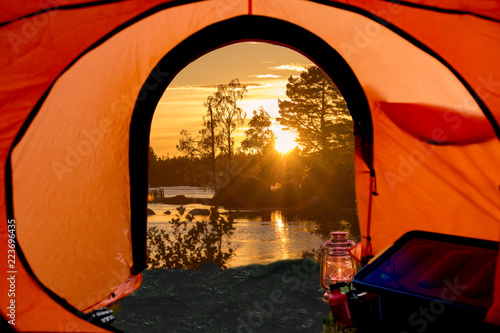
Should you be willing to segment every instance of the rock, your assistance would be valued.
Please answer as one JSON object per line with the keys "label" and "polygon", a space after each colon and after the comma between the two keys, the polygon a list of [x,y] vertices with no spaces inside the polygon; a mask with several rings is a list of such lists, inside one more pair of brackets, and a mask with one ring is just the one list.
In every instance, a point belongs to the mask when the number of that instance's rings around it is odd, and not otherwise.
{"label": "rock", "polygon": [[167,211],[164,212],[164,215],[170,215],[171,213],[171,212],[167,210]]}
{"label": "rock", "polygon": [[210,210],[208,209],[194,209],[188,212],[190,213],[187,213],[194,216],[195,215],[209,216],[210,214]]}
{"label": "rock", "polygon": [[183,195],[176,195],[176,196],[168,198],[164,198],[162,201],[163,203],[168,204],[183,205],[191,203],[192,200]]}
{"label": "rock", "polygon": [[147,213],[148,217],[150,215],[155,215],[155,212],[152,210],[148,208]]}
{"label": "rock", "polygon": [[201,271],[220,271],[221,269],[221,268],[217,266],[214,262],[207,262],[201,267]]}
{"label": "rock", "polygon": [[315,209],[325,209],[325,207],[328,207],[328,199],[322,196],[316,196],[309,199],[309,206]]}
{"label": "rock", "polygon": [[282,185],[278,190],[273,191],[273,202],[272,200],[274,206],[285,207],[297,207],[302,200],[302,195],[301,190],[296,184],[290,183]]}

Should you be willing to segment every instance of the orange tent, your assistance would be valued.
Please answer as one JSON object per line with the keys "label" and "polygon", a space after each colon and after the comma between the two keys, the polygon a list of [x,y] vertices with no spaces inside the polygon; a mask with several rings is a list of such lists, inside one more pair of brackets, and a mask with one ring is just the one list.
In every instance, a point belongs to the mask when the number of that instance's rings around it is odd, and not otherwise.
{"label": "orange tent", "polygon": [[[200,55],[227,44],[247,40],[260,40],[288,46],[308,56],[332,78],[346,99],[356,125],[356,185],[364,255],[378,252],[409,230],[417,229],[498,241],[500,236],[499,164],[500,110],[500,5],[494,1],[405,1],[251,0],[167,1],[26,0],[0,3],[0,139],[0,188],[0,271],[10,279],[0,279],[0,314],[20,332],[104,332],[108,329],[86,322],[84,314],[126,295],[139,287],[145,263],[147,187],[147,159],[151,118],[161,94],[177,72]],[[500,265],[497,265],[496,289],[487,320],[500,326]]]}

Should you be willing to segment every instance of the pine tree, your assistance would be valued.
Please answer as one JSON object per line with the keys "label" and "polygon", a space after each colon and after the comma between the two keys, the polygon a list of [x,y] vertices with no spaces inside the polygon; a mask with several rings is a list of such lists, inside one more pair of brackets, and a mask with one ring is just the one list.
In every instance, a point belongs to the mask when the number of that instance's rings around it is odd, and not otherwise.
{"label": "pine tree", "polygon": [[288,130],[297,133],[297,141],[303,152],[307,154],[319,154],[325,161],[333,148],[344,148],[352,143],[352,121],[344,99],[332,81],[317,67],[311,67],[306,71],[302,72],[299,77],[290,76],[286,88],[286,94],[290,100],[278,100],[280,117],[276,119]]}

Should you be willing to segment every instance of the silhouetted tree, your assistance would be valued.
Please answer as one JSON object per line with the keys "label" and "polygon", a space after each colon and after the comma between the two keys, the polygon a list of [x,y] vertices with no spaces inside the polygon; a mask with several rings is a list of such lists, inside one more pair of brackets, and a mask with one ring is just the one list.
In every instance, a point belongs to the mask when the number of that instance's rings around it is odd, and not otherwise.
{"label": "silhouetted tree", "polygon": [[289,130],[297,134],[297,141],[304,152],[310,154],[318,153],[325,161],[332,148],[342,148],[351,144],[353,140],[347,137],[352,134],[352,120],[347,109],[345,101],[334,84],[318,67],[311,67],[306,71],[302,72],[299,77],[290,76],[286,88],[286,94],[290,100],[278,100],[280,117],[276,119]]}
{"label": "silhouetted tree", "polygon": [[213,114],[213,128],[215,129],[215,133],[222,135],[223,139],[223,143],[222,147],[225,151],[227,155],[230,169],[231,167],[231,160],[234,147],[234,142],[233,133],[235,129],[243,124],[246,114],[238,105],[238,101],[242,100],[247,91],[246,86],[241,84],[238,79],[234,79],[228,83],[230,84],[219,84],[216,92],[214,93],[210,103]]}
{"label": "silhouetted tree", "polygon": [[203,128],[198,133],[199,135],[195,138],[192,137],[191,133],[184,129],[180,131],[181,136],[179,143],[176,147],[177,149],[192,158],[197,158],[202,160],[206,159],[210,161],[212,174],[216,174],[216,159],[219,154],[224,151],[225,134],[219,129],[219,124],[220,116],[215,109],[220,102],[216,100],[215,94],[207,96],[207,100],[202,104],[207,108],[207,112],[203,117]]}
{"label": "silhouetted tree", "polygon": [[207,107],[207,114],[203,118],[204,123],[205,127],[204,129],[209,139],[207,143],[210,147],[210,158],[212,169],[212,175],[216,175],[216,150],[223,138],[221,134],[216,136],[215,131],[215,127],[214,114],[212,106],[214,103],[214,96],[208,96],[207,100],[204,104],[205,107]]}
{"label": "silhouetted tree", "polygon": [[205,127],[200,130],[197,137],[193,137],[186,129],[182,129],[180,133],[181,137],[179,140],[179,144],[176,145],[176,148],[187,155],[191,158],[206,159],[214,159],[221,150],[222,135],[217,135],[213,136],[210,127],[210,122],[205,122],[205,118],[203,124]]}
{"label": "silhouetted tree", "polygon": [[222,84],[218,85],[217,91],[208,97],[204,104],[207,109],[207,113],[203,118],[203,128],[198,132],[198,136],[194,138],[188,131],[184,129],[180,131],[181,137],[177,149],[192,158],[198,158],[202,161],[210,161],[212,177],[215,180],[216,170],[216,164],[217,156],[224,152],[228,158],[229,168],[231,170],[231,160],[234,148],[234,143],[233,132],[238,126],[242,125],[246,116],[245,112],[238,106],[238,102],[243,98],[246,92],[246,86],[240,84],[239,79],[235,79],[227,84]]}
{"label": "silhouetted tree", "polygon": [[201,184],[206,185],[209,180],[209,175],[207,175],[206,168],[203,170],[203,165],[198,158],[192,158],[188,156],[179,156],[169,157],[169,155],[160,157],[155,153],[153,148],[149,147],[149,183],[150,187],[169,186],[177,186],[184,185],[197,186]]}
{"label": "silhouetted tree", "polygon": [[151,146],[149,148],[149,158],[148,162],[149,168],[148,178],[150,186],[152,187],[159,186],[160,182],[161,175],[161,171],[162,171],[158,163],[158,157]]}
{"label": "silhouetted tree", "polygon": [[254,110],[252,119],[249,122],[249,129],[245,131],[245,138],[241,144],[242,150],[245,151],[262,156],[266,150],[274,148],[274,143],[275,139],[274,132],[270,129],[271,123],[271,116],[267,113],[261,105],[258,110]]}

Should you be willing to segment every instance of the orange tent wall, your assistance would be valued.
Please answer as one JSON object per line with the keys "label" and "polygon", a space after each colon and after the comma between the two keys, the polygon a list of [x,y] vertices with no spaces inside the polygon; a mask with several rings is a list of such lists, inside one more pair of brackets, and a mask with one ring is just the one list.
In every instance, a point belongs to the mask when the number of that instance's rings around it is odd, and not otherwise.
{"label": "orange tent wall", "polygon": [[[370,168],[362,157],[362,147],[358,144],[356,156],[356,182],[359,216],[365,254],[379,252],[407,231],[417,229],[488,239],[498,241],[500,209],[498,199],[500,179],[497,172],[500,162],[498,137],[500,113],[499,103],[500,69],[494,62],[500,54],[499,6],[490,2],[491,8],[482,8],[483,4],[449,1],[440,3],[441,8],[436,9],[431,1],[406,2],[401,4],[384,1],[316,1],[324,5],[320,12],[314,12],[312,3],[304,2],[278,5],[274,2],[273,16],[301,25],[326,40],[345,58],[361,82],[370,103],[373,125],[373,165],[375,177],[370,177]],[[414,61],[419,61],[418,52],[401,54],[405,43],[397,43],[385,27],[410,41],[442,64],[440,75],[422,64],[414,68],[426,75],[436,74],[434,80],[424,81],[407,71]],[[451,85],[467,87],[468,91],[449,93],[441,92],[433,98],[433,90],[451,86],[442,80],[447,71],[462,81]],[[411,114],[410,108],[399,108],[400,115],[392,112],[405,100],[404,88],[411,103],[421,103],[419,112]],[[270,15],[268,3],[258,1],[253,8],[253,13]],[[498,323],[500,312],[496,301],[490,310],[488,320]],[[346,9],[368,19],[353,16],[337,24],[344,14],[334,13]],[[390,70],[402,65],[399,78],[390,79]],[[495,300],[500,297],[500,278],[496,277]],[[437,140],[420,132],[422,128],[431,134],[436,130]],[[479,139],[471,133],[484,131],[484,139]],[[415,84],[402,83],[409,75]],[[412,119],[410,129],[402,119]],[[383,61],[394,54],[390,64]],[[455,98],[445,103],[441,98]],[[427,143],[444,139],[436,145]],[[366,241],[367,235],[372,239],[370,245]],[[474,130],[476,119],[479,130]],[[378,46],[376,53],[369,52]],[[350,23],[351,29],[343,30]]]}
{"label": "orange tent wall", "polygon": [[[28,145],[25,149],[15,149],[12,154],[13,160],[12,177],[14,195],[2,191],[2,216],[7,216],[8,205],[13,204],[17,230],[20,234],[18,248],[26,249],[26,259],[37,277],[41,278],[42,286],[28,274],[19,259],[21,253],[17,253],[16,272],[17,297],[15,328],[20,331],[87,332],[99,332],[106,331],[80,319],[81,311],[87,312],[96,307],[105,305],[109,295],[116,294],[114,300],[131,292],[139,286],[140,279],[128,277],[132,263],[130,248],[130,231],[126,224],[129,217],[126,178],[116,184],[123,186],[118,197],[107,198],[107,207],[119,205],[118,215],[123,217],[122,231],[112,224],[102,229],[98,207],[84,206],[83,215],[77,214],[81,220],[71,224],[70,210],[57,205],[72,198],[74,204],[87,195],[102,201],[95,193],[77,192],[83,188],[60,192],[61,182],[50,183],[50,177],[27,177],[39,185],[31,189],[20,174],[24,172],[33,176],[40,169],[35,166],[50,165],[57,160],[42,154]],[[168,1],[152,1],[145,5],[141,0],[123,3],[108,3],[79,8],[57,8],[25,18],[11,17],[0,32],[0,48],[9,55],[2,58],[1,95],[3,108],[0,132],[2,136],[2,174],[5,174],[7,157],[17,134],[33,109],[46,91],[57,89],[51,86],[59,76],[95,43],[125,22],[153,8],[155,12],[172,7]],[[183,12],[169,21],[173,28],[177,26],[181,36],[176,38],[163,34],[165,40],[173,45],[203,26],[242,13],[241,6],[232,6],[229,11],[216,1],[175,7],[171,15],[179,14],[175,9],[180,8]],[[97,122],[97,129],[113,129],[115,141],[126,132],[126,116],[118,118],[123,124],[119,127],[109,122]],[[2,317],[8,319],[5,304],[9,304],[8,283],[2,279],[0,300]],[[95,185],[83,168],[76,173],[68,172],[71,179],[81,180],[85,187]],[[169,48],[164,48],[152,56],[148,67],[142,68],[143,81],[154,68],[154,64]],[[44,127],[30,127],[25,138],[35,134],[39,128],[55,133],[61,127],[52,122]],[[69,301],[69,312],[48,294],[44,287]],[[65,230],[71,236],[68,246],[70,257],[63,259],[66,255],[62,239],[68,239]],[[123,172],[129,168],[126,152],[122,151],[121,165]],[[197,9],[201,19],[192,24],[183,17],[193,17]],[[79,285],[70,286],[75,275],[86,276]],[[7,223],[1,223],[0,233],[5,240],[8,234]],[[30,164],[22,163],[30,156],[42,157]],[[54,114],[42,112],[37,113],[36,121]],[[44,202],[55,205],[52,209],[44,211]],[[1,269],[7,271],[7,260],[2,260]],[[2,253],[7,253],[7,242],[2,242]],[[93,172],[92,167],[102,167],[91,163],[85,166]],[[72,145],[62,137],[59,143]],[[2,178],[2,189],[9,186]],[[74,148],[83,141],[76,138]],[[130,117],[134,105],[127,111]],[[138,81],[136,87],[140,88],[143,82]],[[80,242],[87,247],[77,248]],[[85,237],[78,238],[79,231]],[[117,91],[119,98],[124,92]],[[65,274],[54,274],[54,270]],[[124,136],[120,142],[127,142]],[[22,146],[23,138],[17,148]]]}
{"label": "orange tent wall", "polygon": [[[102,8],[91,8],[84,10],[87,16],[56,8],[41,14],[24,18],[22,16],[45,9],[36,1],[25,1],[26,7],[7,8],[0,10],[6,23],[0,30],[0,48],[4,56],[0,58],[2,73],[0,79],[2,111],[0,125],[1,141],[0,139],[1,174],[5,176],[7,159],[13,141],[33,108],[58,75],[82,52],[109,31],[148,8],[138,2],[107,6],[113,15],[102,15]],[[15,269],[15,296],[16,306],[14,328],[21,332],[104,332],[108,331],[85,321],[70,312],[57,302],[29,275],[17,254]],[[1,239],[0,243],[1,257],[0,270],[4,272],[13,271],[7,265],[7,224],[1,222],[0,233]],[[8,296],[10,287],[3,278],[0,284],[0,299],[2,316],[8,321],[12,321],[6,306],[12,298]],[[0,194],[0,214],[2,222],[7,221],[7,211],[6,202],[11,200],[5,196],[10,194],[2,190]],[[2,175],[0,182],[2,189],[6,188],[6,180]],[[8,4],[2,2],[2,7]]]}
{"label": "orange tent wall", "polygon": [[[455,0],[441,1],[422,1],[410,0],[404,5],[382,1],[358,1],[354,5],[382,18],[387,22],[401,29],[426,45],[458,72],[478,96],[496,122],[496,135],[499,136],[498,125],[500,121],[500,66],[495,64],[500,54],[500,3],[490,1],[471,1],[467,2]],[[493,203],[491,210],[485,212],[491,215],[492,221],[496,221],[497,227],[491,230],[489,236],[481,237],[498,241],[500,230],[498,226],[500,219],[498,212],[499,183],[498,178],[483,179],[476,188],[480,193],[483,189],[483,184],[490,189],[478,194],[484,201]],[[473,164],[466,171],[478,169],[474,161],[488,161],[493,164],[484,168],[482,176],[489,177],[498,173],[499,150],[497,143],[482,152],[475,151],[473,147],[468,148],[472,154],[465,159]],[[500,326],[500,259],[497,263],[495,283],[494,300],[486,320]],[[473,214],[466,222],[470,225],[469,230],[464,230],[464,234],[469,235],[482,227],[477,224],[482,222],[482,218]],[[358,196],[361,192],[365,193],[365,202],[369,202],[370,192],[369,181],[357,181]],[[468,189],[462,188],[465,195],[469,195]],[[458,233],[451,226],[449,233]],[[367,214],[360,213],[360,217],[367,218]],[[449,224],[454,225],[453,220],[447,220]],[[338,1],[352,4],[352,1]],[[464,99],[464,105],[470,102]],[[374,223],[371,228],[377,228]],[[457,209],[464,207],[457,205]],[[467,209],[460,209],[461,213]],[[361,171],[366,173],[366,169]]]}
{"label": "orange tent wall", "polygon": [[[407,1],[403,4],[380,1],[294,1],[276,0],[179,2],[157,1],[96,2],[90,1],[40,2],[27,0],[20,3],[2,3],[0,10],[0,48],[4,55],[0,60],[0,138],[1,171],[0,184],[0,248],[2,259],[7,250],[8,216],[15,216],[20,232],[19,245],[25,250],[29,269],[17,260],[16,267],[17,298],[16,328],[22,331],[105,331],[78,318],[79,311],[89,311],[95,306],[105,304],[108,294],[124,289],[122,297],[139,286],[140,281],[130,278],[128,270],[133,264],[129,247],[127,178],[124,174],[108,184],[120,186],[121,195],[112,201],[125,216],[120,227],[124,233],[118,235],[107,249],[120,254],[111,272],[105,269],[106,260],[97,263],[86,255],[77,255],[87,267],[82,269],[86,273],[102,270],[106,274],[98,279],[91,278],[82,295],[66,284],[57,289],[57,279],[43,263],[43,256],[60,251],[57,244],[36,245],[34,231],[43,232],[44,226],[57,218],[61,228],[52,229],[54,236],[68,226],[62,222],[72,220],[63,207],[54,207],[44,216],[44,204],[61,202],[71,206],[80,198],[78,194],[60,195],[64,190],[48,185],[41,171],[54,160],[64,147],[50,150],[73,133],[57,133],[58,127],[53,117],[65,117],[64,103],[73,98],[82,98],[74,115],[93,127],[108,116],[105,104],[97,110],[103,112],[97,120],[85,113],[93,107],[85,102],[86,90],[98,94],[106,88],[94,89],[89,80],[80,92],[57,86],[73,75],[75,86],[90,78],[74,71],[92,56],[102,54],[106,44],[133,30],[131,45],[136,45],[143,33],[163,35],[165,44],[140,49],[146,53],[142,68],[132,66],[133,61],[139,59],[138,53],[106,65],[114,74],[123,75],[120,64],[132,71],[122,87],[109,85],[109,94],[136,93],[159,59],[179,42],[206,26],[239,15],[262,15],[293,23],[320,36],[344,57],[360,81],[369,100],[373,123],[373,164],[377,178],[370,177],[370,170],[361,154],[362,148],[358,141],[356,156],[356,181],[360,222],[363,236],[371,235],[373,251],[377,253],[407,230],[420,229],[499,240],[498,170],[499,160],[498,122],[500,118],[500,69],[496,64],[500,51],[500,8],[492,2],[442,1],[437,11],[433,1]],[[164,22],[172,25],[173,32],[160,34],[161,25],[153,26],[147,31],[141,31],[141,19],[115,31],[117,27],[139,16],[150,23],[159,15],[149,15],[148,10],[167,11],[179,4],[183,15]],[[127,128],[133,106],[133,96],[125,109],[128,114],[119,119],[112,118],[114,124],[109,149],[116,147],[126,154]],[[500,325],[500,274],[497,274],[494,305],[490,308],[489,321]],[[11,153],[17,135],[33,110],[40,108],[39,115],[28,122],[38,124],[29,128]],[[23,208],[32,205],[28,180],[38,182],[37,196],[51,195],[35,202],[31,212]],[[8,284],[0,280],[0,312],[5,319]],[[95,186],[81,173],[70,175],[73,181],[94,193]],[[445,128],[447,139],[437,145],[429,144],[434,129]],[[70,308],[63,308],[45,289],[70,300]],[[98,177],[107,178],[107,174],[96,174],[91,160],[78,166]],[[78,215],[91,229],[94,210]],[[409,127],[401,113],[414,109],[415,120]],[[82,242],[105,242],[104,238],[87,233]],[[47,155],[40,154],[34,147],[42,143],[47,146]],[[27,273],[30,268],[41,278],[42,285]],[[30,171],[39,161],[34,157],[45,158],[38,171]],[[0,270],[8,272],[7,260],[1,260]],[[127,168],[127,158],[118,160],[122,168]],[[78,144],[80,139],[76,135],[69,144]],[[376,181],[379,196],[373,196]],[[440,112],[455,119],[439,117]],[[108,61],[113,58],[103,57],[97,59]]]}
{"label": "orange tent wall", "polygon": [[[45,285],[79,309],[88,309],[115,290],[130,274],[132,251],[130,244],[131,178],[129,167],[130,131],[136,96],[141,96],[141,87],[162,57],[181,40],[198,30],[215,22],[216,16],[204,15],[195,22],[183,19],[211,9],[209,3],[201,2],[194,5],[179,6],[158,12],[120,31],[85,55],[60,76],[24,135],[12,153],[13,193],[14,208],[19,225],[17,231],[25,256],[29,259],[31,268]],[[43,245],[36,242],[40,234],[45,234],[46,241]],[[167,73],[157,72],[158,80],[166,79]],[[21,223],[24,221],[36,221],[36,223]],[[67,239],[63,244],[59,239]],[[38,198],[35,202],[31,196]]]}
{"label": "orange tent wall", "polygon": [[[467,2],[454,0],[440,1],[419,1],[415,0],[404,2],[417,5],[413,7],[382,1],[358,1],[355,5],[372,13],[401,29],[423,43],[448,62],[466,81],[479,96],[499,123],[500,121],[500,68],[493,63],[500,53],[500,45],[498,38],[500,31],[500,3],[492,1],[471,1]],[[436,5],[442,12],[432,10]],[[431,9],[426,9],[427,4]],[[349,3],[351,1],[339,1]]]}

